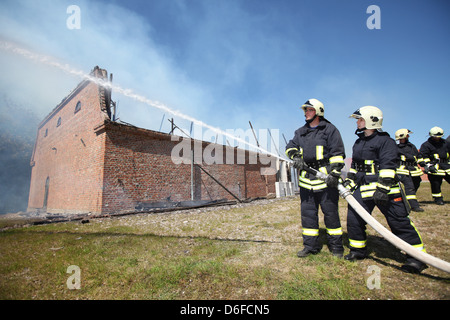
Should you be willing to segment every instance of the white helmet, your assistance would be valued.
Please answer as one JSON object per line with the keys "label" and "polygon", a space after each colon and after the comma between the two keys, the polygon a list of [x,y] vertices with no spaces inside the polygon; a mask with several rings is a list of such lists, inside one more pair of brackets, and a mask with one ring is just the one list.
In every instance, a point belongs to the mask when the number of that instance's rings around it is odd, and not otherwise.
{"label": "white helmet", "polygon": [[407,129],[400,129],[395,132],[395,139],[397,140],[406,139],[409,134],[413,133],[413,132]]}
{"label": "white helmet", "polygon": [[441,138],[444,134],[444,132],[442,128],[438,127],[434,127],[430,129],[429,134],[430,137],[437,137]]}
{"label": "white helmet", "polygon": [[324,106],[322,102],[316,99],[309,99],[303,104],[301,108],[306,112],[307,107],[311,107],[315,109],[317,117],[318,116],[324,117]]}
{"label": "white helmet", "polygon": [[354,112],[350,117],[353,118],[357,119],[362,118],[365,120],[366,124],[366,129],[382,129],[383,115],[382,111],[378,108],[373,106],[364,106]]}

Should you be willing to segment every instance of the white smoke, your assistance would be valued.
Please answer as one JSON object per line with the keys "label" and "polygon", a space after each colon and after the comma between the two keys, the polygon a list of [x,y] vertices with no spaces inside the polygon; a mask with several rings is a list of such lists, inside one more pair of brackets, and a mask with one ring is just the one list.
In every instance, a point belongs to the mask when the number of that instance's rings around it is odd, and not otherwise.
{"label": "white smoke", "polygon": [[0,49],[2,50],[11,52],[38,63],[44,64],[58,69],[70,75],[89,80],[102,86],[110,89],[125,96],[145,104],[193,123],[194,124],[203,127],[223,136],[228,137],[251,148],[262,152],[276,158],[281,158],[276,154],[272,153],[263,148],[252,144],[243,139],[232,135],[228,132],[207,124],[200,120],[194,118],[179,111],[172,109],[160,102],[151,100],[141,95],[135,93],[130,89],[125,89],[108,81],[98,78],[79,70],[75,69],[69,65],[58,62],[52,57],[31,52],[12,43],[5,41],[0,41]]}

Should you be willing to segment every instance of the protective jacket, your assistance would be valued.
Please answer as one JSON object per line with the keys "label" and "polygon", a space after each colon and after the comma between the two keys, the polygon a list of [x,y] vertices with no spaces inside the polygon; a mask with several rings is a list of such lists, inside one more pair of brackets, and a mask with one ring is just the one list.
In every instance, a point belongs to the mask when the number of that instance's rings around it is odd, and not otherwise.
{"label": "protective jacket", "polygon": [[428,174],[443,176],[447,174],[450,175],[450,143],[442,138],[437,141],[430,137],[427,141],[422,144],[420,148],[419,158],[418,161],[421,166],[425,167],[428,165],[434,165],[436,172],[430,171]]}
{"label": "protective jacket", "polygon": [[415,146],[415,145],[408,141],[405,143],[400,143],[397,145],[400,159],[400,165],[397,170],[398,174],[410,175],[413,177],[424,175],[422,171],[418,165],[418,160],[419,152]]}
{"label": "protective jacket", "polygon": [[[344,165],[345,151],[343,142],[340,133],[335,126],[323,117],[316,128],[312,128],[307,124],[295,131],[294,139],[290,140],[286,147],[286,154],[291,160],[297,154],[301,155],[308,166],[320,171],[326,174],[330,173],[334,170],[339,174]],[[325,182],[302,170],[299,174],[299,186],[314,191],[320,191],[328,186]]]}
{"label": "protective jacket", "polygon": [[362,199],[372,198],[377,188],[393,196],[398,196],[401,192],[398,184],[395,180],[396,170],[399,164],[397,146],[394,140],[390,137],[388,133],[375,131],[372,135],[366,137],[363,133],[359,133],[358,138],[353,147],[352,163],[347,178],[350,182],[349,187],[355,189],[359,184],[361,192]]}
{"label": "protective jacket", "polygon": [[397,145],[400,159],[400,164],[397,170],[397,174],[399,179],[403,184],[405,192],[405,196],[409,203],[409,207],[416,211],[420,211],[420,206],[418,202],[416,193],[420,185],[421,181],[421,177],[423,173],[419,166],[417,162],[419,153],[415,145],[406,140],[406,143],[400,143]]}
{"label": "protective jacket", "polygon": [[[331,252],[340,253],[344,251],[342,243],[342,230],[339,217],[338,208],[339,194],[337,188],[327,187],[326,183],[303,170],[299,171],[299,180],[301,204],[301,217],[303,233],[303,243],[306,249],[316,252],[321,251],[321,242],[319,238],[319,224],[318,211],[320,206],[324,215],[324,220],[327,230],[328,245]],[[308,123],[302,127],[295,131],[294,138],[287,143],[286,152],[287,156],[291,159],[301,156],[308,166],[327,174],[330,173],[339,178],[344,162],[345,153],[343,142],[340,134],[336,127],[322,117],[317,127],[311,128]]]}
{"label": "protective jacket", "polygon": [[[377,189],[389,195],[389,202],[387,205],[378,207],[385,217],[393,233],[408,243],[420,250],[425,250],[422,240],[417,230],[411,220],[409,219],[407,210],[402,200],[399,186],[396,177],[396,170],[399,164],[397,146],[394,140],[390,137],[388,133],[375,131],[374,133],[367,137],[362,133],[358,134],[358,138],[353,147],[353,157],[351,167],[346,179],[345,185],[353,190],[353,196],[363,207],[367,212],[371,213],[376,205],[373,196]],[[366,223],[351,206],[348,206],[347,226],[350,248],[351,251],[358,252],[365,255],[367,242]]]}

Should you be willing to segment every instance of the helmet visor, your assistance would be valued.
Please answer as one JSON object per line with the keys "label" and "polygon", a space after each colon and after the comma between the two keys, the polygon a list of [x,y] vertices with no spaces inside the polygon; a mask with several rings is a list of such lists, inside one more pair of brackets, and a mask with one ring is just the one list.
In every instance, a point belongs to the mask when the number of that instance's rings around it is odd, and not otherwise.
{"label": "helmet visor", "polygon": [[360,114],[360,109],[356,110],[353,114],[351,114],[349,118],[353,118],[358,119],[362,117],[361,112]]}

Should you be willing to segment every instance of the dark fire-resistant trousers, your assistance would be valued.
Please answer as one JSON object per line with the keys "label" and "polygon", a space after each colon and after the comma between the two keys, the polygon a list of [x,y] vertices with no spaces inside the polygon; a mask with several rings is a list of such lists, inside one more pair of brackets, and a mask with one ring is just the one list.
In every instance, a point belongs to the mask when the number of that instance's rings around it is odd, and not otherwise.
{"label": "dark fire-resistant trousers", "polygon": [[[404,204],[399,195],[394,197],[390,195],[390,201],[386,207],[378,207],[385,217],[392,232],[401,239],[420,250],[423,250],[423,245],[421,237],[409,217]],[[366,223],[350,205],[348,207],[347,228],[350,245],[350,250],[358,253],[365,254],[366,252]],[[375,206],[374,201],[370,198],[363,200],[361,196],[360,188],[359,187],[354,191],[353,196],[362,206],[367,212],[372,213]]]}
{"label": "dark fire-resistant trousers", "polygon": [[406,196],[411,208],[418,208],[419,204],[416,195],[417,190],[420,185],[420,182],[421,178],[419,177],[413,177],[409,175],[398,174],[399,179],[400,181],[404,186]]}
{"label": "dark fire-resistant trousers", "polygon": [[443,198],[441,191],[441,187],[444,178],[449,184],[450,182],[450,175],[447,174],[444,176],[432,174],[428,174],[428,178],[430,182],[431,190],[432,195],[434,199],[439,198]]}
{"label": "dark fire-resistant trousers", "polygon": [[303,243],[305,248],[320,251],[322,247],[319,240],[319,221],[318,212],[320,207],[324,215],[324,220],[327,231],[328,246],[331,252],[343,252],[342,237],[342,231],[338,209],[339,194],[337,188],[326,188],[319,192],[314,192],[310,190],[300,187],[301,209],[301,217],[303,232]]}

